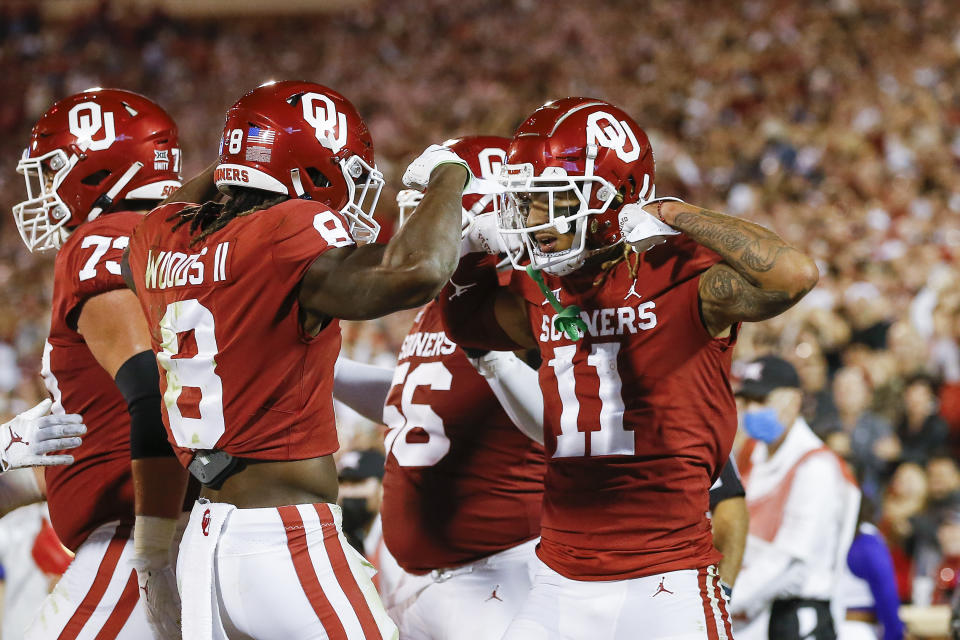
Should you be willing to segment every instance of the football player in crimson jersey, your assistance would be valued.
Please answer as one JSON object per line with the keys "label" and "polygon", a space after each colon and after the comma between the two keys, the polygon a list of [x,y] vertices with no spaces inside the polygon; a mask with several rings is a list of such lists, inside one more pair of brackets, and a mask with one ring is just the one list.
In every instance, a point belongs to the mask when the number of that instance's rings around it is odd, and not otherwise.
{"label": "football player in crimson jersey", "polygon": [[639,633],[645,638],[728,639],[731,634],[707,518],[708,491],[728,456],[736,428],[736,408],[727,376],[739,322],[769,318],[792,306],[818,281],[814,262],[763,227],[671,199],[653,200],[654,162],[647,135],[625,112],[606,102],[585,98],[569,98],[545,104],[517,129],[501,177],[507,190],[499,211],[502,236],[520,240],[528,259],[510,245],[505,247],[517,267],[529,266],[530,276],[516,270],[508,291],[497,287],[496,274],[476,266],[484,256],[461,260],[454,282],[474,285],[457,296],[450,286],[440,296],[447,335],[462,346],[502,350],[538,346],[543,358],[539,380],[544,396],[547,467],[538,568],[530,596],[504,638],[610,638]]}
{"label": "football player in crimson jersey", "polygon": [[[386,580],[398,587],[383,596],[389,612],[400,628],[401,637],[409,640],[480,639],[499,640],[530,590],[530,568],[539,528],[544,468],[542,447],[521,433],[501,406],[487,381],[475,370],[464,353],[444,335],[437,302],[432,301],[419,312],[403,344],[395,371],[339,359],[335,375],[334,397],[378,423],[387,424],[385,470],[381,511],[383,537],[388,551],[405,573],[400,580]],[[507,137],[472,136],[444,142],[471,166],[473,175],[495,179],[506,154]],[[500,373],[521,377],[519,386],[536,386],[536,373],[510,353],[497,354]],[[474,216],[492,208],[493,195],[470,195],[463,197],[463,227],[468,229]],[[406,213],[420,195],[400,192],[401,228],[412,219]],[[519,407],[526,415],[542,413],[542,400],[537,411]]]}
{"label": "football player in crimson jersey", "polygon": [[[45,604],[25,637],[29,638],[148,638],[160,636],[149,626],[139,594],[131,529],[134,523],[135,503],[131,473],[144,474],[147,487],[156,472],[177,464],[172,449],[162,436],[158,380],[147,327],[134,295],[127,290],[120,274],[120,258],[130,233],[143,214],[179,186],[180,153],[176,125],[163,109],[141,95],[116,89],[92,89],[58,101],[38,120],[18,169],[26,181],[27,199],[13,207],[16,224],[30,251],[59,250],[56,257],[50,334],[44,351],[42,375],[53,402],[53,414],[80,414],[89,429],[82,444],[72,452],[76,462],[69,466],[47,468],[45,476],[51,522],[62,543],[77,555]],[[138,501],[136,508],[148,515],[156,507],[164,514],[167,506]],[[182,497],[171,508],[182,508]]]}
{"label": "football player in crimson jersey", "polygon": [[414,216],[386,246],[372,243],[379,229],[372,216],[383,180],[375,165],[372,140],[363,121],[350,101],[331,89],[309,82],[288,81],[265,84],[240,98],[228,112],[213,182],[229,197],[224,203],[173,204],[153,210],[134,231],[129,250],[129,275],[147,319],[161,374],[165,424],[181,462],[205,484],[204,498],[194,506],[180,549],[178,575],[182,590],[184,636],[192,638],[396,638],[396,627],[385,614],[362,559],[342,536],[334,453],[338,447],[332,400],[333,369],[340,345],[339,319],[367,319],[426,303],[438,293],[456,266],[460,233],[460,198],[470,176],[465,162],[444,147],[432,146],[408,167],[404,182],[427,191]]}

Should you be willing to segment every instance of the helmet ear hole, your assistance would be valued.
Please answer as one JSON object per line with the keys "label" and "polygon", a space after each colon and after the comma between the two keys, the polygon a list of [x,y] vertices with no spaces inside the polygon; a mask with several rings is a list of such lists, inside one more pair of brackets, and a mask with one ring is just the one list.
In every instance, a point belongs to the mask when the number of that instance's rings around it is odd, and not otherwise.
{"label": "helmet ear hole", "polygon": [[81,183],[88,186],[97,186],[113,173],[108,169],[103,169],[87,176],[81,180]]}
{"label": "helmet ear hole", "polygon": [[307,167],[306,172],[316,188],[323,188],[331,186],[330,180],[318,169],[314,167]]}

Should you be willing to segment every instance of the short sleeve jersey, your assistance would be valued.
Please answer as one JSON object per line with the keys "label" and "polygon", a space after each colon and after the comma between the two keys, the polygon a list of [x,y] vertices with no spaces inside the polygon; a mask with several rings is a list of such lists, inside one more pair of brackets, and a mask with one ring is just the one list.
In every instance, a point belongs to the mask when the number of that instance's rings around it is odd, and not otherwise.
{"label": "short sleeve jersey", "polygon": [[144,216],[134,212],[118,212],[102,216],[78,227],[56,255],[50,332],[44,352],[42,373],[45,384],[54,401],[52,412],[81,414],[88,430],[80,447],[71,451],[76,461],[70,466],[47,467],[45,474],[51,523],[63,544],[74,552],[93,530],[110,521],[132,522],[134,513],[129,440],[130,421],[125,401],[110,375],[97,362],[77,328],[77,322],[84,304],[97,295],[125,287],[120,270],[120,262],[133,228]]}
{"label": "short sleeve jersey", "polygon": [[[556,313],[527,274],[515,271],[508,287],[524,299],[531,328],[541,352],[540,384],[544,395],[544,424],[547,465],[539,556],[546,564],[566,577],[582,580],[629,579],[668,571],[703,567],[720,560],[713,546],[708,517],[708,492],[727,459],[736,429],[736,408],[729,381],[733,337],[712,338],[704,327],[699,313],[698,276],[720,259],[718,255],[680,235],[630,260],[638,260],[635,278],[627,261],[621,261],[604,272],[586,267],[562,278],[544,274],[546,284],[564,306],[577,305],[587,330],[581,340],[572,341],[553,324]],[[444,304],[444,320],[448,325],[468,321],[457,316],[469,314],[467,304]]]}
{"label": "short sleeve jersey", "polygon": [[299,283],[314,260],[330,248],[354,244],[340,214],[317,202],[294,199],[235,219],[208,236],[194,242],[188,223],[173,230],[175,216],[188,204],[176,203],[153,210],[137,228],[131,240],[129,261],[138,297],[148,322],[160,372],[164,420],[180,460],[187,465],[195,449],[219,449],[239,457],[257,460],[300,460],[331,454],[338,448],[332,400],[332,371],[340,346],[340,324],[334,319],[315,336],[306,335],[300,324]]}
{"label": "short sleeve jersey", "polygon": [[382,513],[384,538],[390,552],[407,572],[418,573],[461,565],[515,546],[539,535],[544,466],[543,449],[520,432],[508,418],[484,379],[479,375],[460,349],[445,336],[436,302],[431,302],[421,311],[401,347],[394,382],[386,401],[385,421],[389,429],[385,444],[387,452]]}

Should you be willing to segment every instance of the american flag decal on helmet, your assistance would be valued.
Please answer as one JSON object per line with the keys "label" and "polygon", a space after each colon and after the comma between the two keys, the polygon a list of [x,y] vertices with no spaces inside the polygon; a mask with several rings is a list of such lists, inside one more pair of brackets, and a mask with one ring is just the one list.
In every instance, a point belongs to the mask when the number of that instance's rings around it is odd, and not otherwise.
{"label": "american flag decal on helmet", "polygon": [[272,155],[272,146],[275,140],[276,131],[267,129],[263,129],[256,127],[249,127],[247,138],[247,145],[245,156],[245,161],[262,162],[270,162]]}

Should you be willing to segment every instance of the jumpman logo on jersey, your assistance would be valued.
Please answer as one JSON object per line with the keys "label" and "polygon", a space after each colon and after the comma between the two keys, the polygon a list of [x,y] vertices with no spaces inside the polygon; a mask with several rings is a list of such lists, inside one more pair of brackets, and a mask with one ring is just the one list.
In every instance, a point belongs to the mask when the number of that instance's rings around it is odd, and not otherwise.
{"label": "jumpman logo on jersey", "polygon": [[455,292],[447,298],[448,300],[452,300],[466,292],[466,290],[472,287],[476,286],[476,283],[471,283],[464,285],[459,285],[452,280],[452,277],[449,281],[451,285],[455,288]]}
{"label": "jumpman logo on jersey", "polygon": [[665,588],[664,583],[665,579],[666,578],[662,577],[659,585],[657,591],[650,597],[654,597],[662,593],[674,594],[675,593]]}
{"label": "jumpman logo on jersey", "polygon": [[[558,289],[553,289],[552,292],[558,303],[560,303],[561,288],[556,288]],[[541,306],[548,304],[549,300],[543,300],[545,301],[541,302]]]}
{"label": "jumpman logo on jersey", "polygon": [[20,443],[25,445],[29,445],[29,442],[25,441],[20,435],[16,434],[12,431],[12,426],[8,425],[8,429],[10,434],[10,441],[4,451],[5,452],[9,450],[11,446],[15,443]]}
{"label": "jumpman logo on jersey", "polygon": [[624,295],[624,300],[628,299],[631,295],[635,296],[639,299],[642,299],[642,296],[635,290],[636,284],[636,280],[634,280],[629,290],[625,296]]}
{"label": "jumpman logo on jersey", "polygon": [[486,599],[485,601],[489,601],[495,599],[499,601],[503,602],[502,598],[500,598],[497,594],[497,592],[500,586],[498,583],[493,590],[491,596]]}

